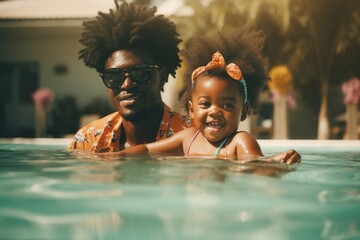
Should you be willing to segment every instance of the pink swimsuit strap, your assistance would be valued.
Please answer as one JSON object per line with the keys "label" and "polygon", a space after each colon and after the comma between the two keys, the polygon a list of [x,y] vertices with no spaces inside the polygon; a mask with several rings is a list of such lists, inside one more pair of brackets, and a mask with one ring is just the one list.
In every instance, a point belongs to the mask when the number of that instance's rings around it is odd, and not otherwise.
{"label": "pink swimsuit strap", "polygon": [[[231,136],[230,134],[229,136],[224,139],[223,140],[220,145],[217,149],[215,153],[214,152],[214,157],[217,157],[221,149],[227,142]],[[194,135],[191,140],[186,151],[186,155],[184,156],[188,156],[189,154],[190,148],[195,139],[198,135],[200,133],[199,129]]]}
{"label": "pink swimsuit strap", "polygon": [[200,132],[199,129],[194,135],[191,140],[187,148],[186,152],[186,156],[188,156],[190,149],[191,146],[193,142]]}

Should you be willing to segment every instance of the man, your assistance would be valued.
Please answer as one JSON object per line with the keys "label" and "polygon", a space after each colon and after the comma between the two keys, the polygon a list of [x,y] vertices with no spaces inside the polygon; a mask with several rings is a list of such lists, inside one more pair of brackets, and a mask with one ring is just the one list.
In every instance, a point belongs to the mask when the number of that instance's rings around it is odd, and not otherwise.
{"label": "man", "polygon": [[110,10],[109,14],[99,12],[97,18],[84,23],[84,30],[79,41],[85,46],[79,53],[79,58],[84,60],[85,65],[98,71],[108,91],[109,96],[117,111],[99,120],[92,122],[78,131],[68,149],[90,150],[96,152],[109,152],[118,151],[139,144],[153,142],[168,137],[190,125],[189,118],[173,112],[163,102],[160,93],[170,74],[175,77],[176,70],[180,65],[179,50],[178,45],[181,41],[178,37],[175,25],[162,15],[155,15],[157,9],[124,2],[119,5],[115,0],[116,10]]}

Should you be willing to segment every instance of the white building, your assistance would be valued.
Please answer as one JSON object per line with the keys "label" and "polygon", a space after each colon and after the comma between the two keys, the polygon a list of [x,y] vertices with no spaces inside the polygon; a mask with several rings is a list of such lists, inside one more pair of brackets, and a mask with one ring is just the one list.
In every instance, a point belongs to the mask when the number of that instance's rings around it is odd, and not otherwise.
{"label": "white building", "polygon": [[[1,87],[0,94],[0,137],[32,136],[34,131],[35,116],[34,111],[34,106],[31,96],[32,92],[41,87],[52,88],[57,100],[69,96],[75,97],[76,103],[79,108],[89,104],[96,99],[107,101],[107,92],[101,80],[95,70],[87,68],[78,58],[78,52],[82,47],[78,41],[82,28],[81,24],[86,19],[96,16],[98,11],[106,12],[115,5],[113,0],[13,0],[9,1],[0,1],[0,83]],[[164,101],[172,107],[176,108],[177,99],[172,97],[175,81],[168,81],[165,91],[168,96],[164,96]]]}

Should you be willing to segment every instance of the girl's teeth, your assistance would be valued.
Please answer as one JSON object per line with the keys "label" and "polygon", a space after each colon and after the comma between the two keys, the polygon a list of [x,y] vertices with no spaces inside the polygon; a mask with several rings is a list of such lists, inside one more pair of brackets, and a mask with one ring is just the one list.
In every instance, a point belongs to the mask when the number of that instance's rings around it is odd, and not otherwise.
{"label": "girl's teeth", "polygon": [[208,123],[209,128],[210,127],[217,128],[221,127],[221,124],[217,123]]}

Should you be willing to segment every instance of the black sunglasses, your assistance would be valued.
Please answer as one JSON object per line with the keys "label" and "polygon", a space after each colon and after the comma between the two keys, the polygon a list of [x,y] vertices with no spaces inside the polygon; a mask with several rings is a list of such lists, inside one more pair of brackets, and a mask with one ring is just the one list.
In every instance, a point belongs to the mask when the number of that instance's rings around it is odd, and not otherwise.
{"label": "black sunglasses", "polygon": [[[130,67],[126,69],[114,68],[106,69],[103,73],[99,73],[103,81],[106,86],[107,87],[111,89],[117,89],[121,87],[127,77],[129,77],[134,81],[140,84],[148,84],[151,82],[153,74],[153,70],[156,69],[154,68],[159,69],[159,67],[155,65],[135,65],[137,66]],[[125,76],[127,72],[128,76]]]}

